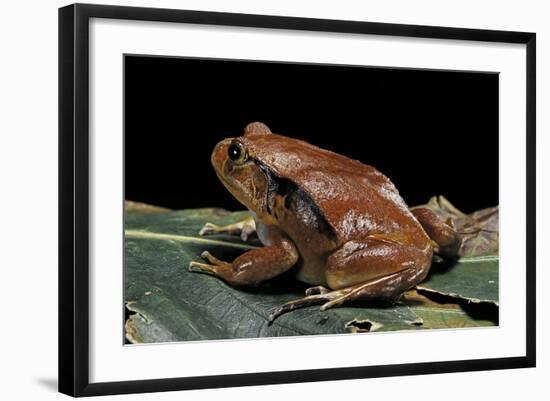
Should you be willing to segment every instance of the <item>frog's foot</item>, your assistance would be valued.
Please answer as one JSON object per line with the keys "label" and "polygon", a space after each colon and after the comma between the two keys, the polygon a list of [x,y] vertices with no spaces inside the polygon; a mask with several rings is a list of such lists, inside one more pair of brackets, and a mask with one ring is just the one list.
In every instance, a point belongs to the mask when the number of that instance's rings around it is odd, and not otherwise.
{"label": "frog's foot", "polygon": [[256,231],[256,227],[254,219],[252,216],[249,216],[235,223],[230,224],[223,226],[221,226],[208,222],[203,226],[199,232],[199,235],[223,234],[240,235],[241,238],[245,243],[249,237]]}
{"label": "frog's foot", "polygon": [[190,262],[189,267],[190,271],[205,273],[219,277],[230,285],[235,286],[255,286],[266,280],[270,279],[283,273],[295,265],[299,258],[299,254],[295,245],[282,233],[277,234],[273,233],[270,245],[263,247],[250,250],[242,254],[230,263],[219,260],[206,251],[200,255],[210,263]]}
{"label": "frog's foot", "polygon": [[205,273],[213,275],[218,275],[218,271],[221,269],[227,269],[231,267],[231,263],[225,262],[218,259],[211,254],[207,251],[201,252],[201,257],[207,260],[211,264],[202,263],[194,261],[191,261],[189,265],[189,271],[196,272]]}
{"label": "frog's foot", "polygon": [[[296,309],[322,303],[321,310],[323,311],[333,307],[341,305],[346,302],[356,300],[371,300],[375,299],[396,300],[404,290],[411,287],[413,283],[417,282],[416,278],[424,271],[413,266],[409,268],[377,278],[336,290],[318,293],[314,295],[310,295],[306,294],[306,297],[288,302],[275,309],[268,318],[268,324],[271,324],[278,316]],[[396,284],[405,284],[405,289],[401,288]],[[318,288],[313,287],[314,291],[323,291]]]}
{"label": "frog's foot", "polygon": [[416,207],[411,209],[412,212],[432,241],[434,250],[434,252],[442,256],[450,258],[458,257],[463,239],[462,234],[467,234],[458,232],[454,227],[452,219],[450,218],[445,221],[429,208],[425,207]]}
{"label": "frog's foot", "polygon": [[287,302],[279,307],[272,311],[268,318],[268,324],[270,324],[279,316],[297,309],[313,305],[322,303],[321,310],[325,310],[334,306],[342,304],[349,299],[354,299],[350,295],[353,291],[354,287],[350,287],[338,290],[331,291],[326,288],[321,286],[308,288],[306,291],[306,296],[303,298]]}

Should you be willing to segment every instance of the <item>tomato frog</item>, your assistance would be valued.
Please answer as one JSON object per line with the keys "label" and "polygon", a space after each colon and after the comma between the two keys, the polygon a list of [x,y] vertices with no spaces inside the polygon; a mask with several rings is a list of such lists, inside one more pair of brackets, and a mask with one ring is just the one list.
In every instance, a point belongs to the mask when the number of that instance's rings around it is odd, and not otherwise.
{"label": "tomato frog", "polygon": [[252,217],[240,222],[222,227],[207,223],[201,231],[201,235],[224,232],[237,233],[244,238],[255,230],[264,247],[247,251],[231,262],[222,261],[206,251],[201,255],[208,263],[192,261],[189,270],[212,274],[235,286],[253,286],[288,271],[301,281],[309,285],[304,297],[287,303],[274,310],[269,317],[269,323],[283,313],[302,307],[320,303],[323,310],[354,300],[394,300],[424,279],[430,268],[434,251],[447,256],[456,255],[462,239],[452,227],[427,208],[409,209],[391,181],[374,167],[296,139],[272,133],[265,124],[255,122],[246,126],[242,136],[224,139],[215,146],[210,160],[220,181],[235,198],[250,210]]}

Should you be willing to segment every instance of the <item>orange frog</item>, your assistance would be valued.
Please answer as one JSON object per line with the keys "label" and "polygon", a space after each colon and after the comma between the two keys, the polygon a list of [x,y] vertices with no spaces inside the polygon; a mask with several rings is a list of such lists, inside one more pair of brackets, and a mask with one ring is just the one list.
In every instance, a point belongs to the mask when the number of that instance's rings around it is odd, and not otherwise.
{"label": "orange frog", "polygon": [[201,256],[210,263],[190,262],[190,270],[214,274],[233,286],[255,285],[288,271],[304,282],[313,286],[306,290],[305,297],[285,304],[273,311],[269,318],[270,322],[281,314],[300,307],[321,303],[322,310],[353,300],[370,300],[375,299],[394,300],[424,279],[429,271],[434,251],[447,255],[456,255],[461,242],[460,236],[429,209],[421,208],[409,209],[390,180],[375,168],[333,152],[316,147],[303,141],[271,133],[266,125],[256,122],[246,126],[243,136],[221,140],[213,150],[211,161],[218,177],[233,196],[250,210],[252,218],[222,228],[207,222],[200,235],[223,232],[239,233],[245,236],[255,229],[264,247],[245,252],[232,262],[221,261],[206,251]]}

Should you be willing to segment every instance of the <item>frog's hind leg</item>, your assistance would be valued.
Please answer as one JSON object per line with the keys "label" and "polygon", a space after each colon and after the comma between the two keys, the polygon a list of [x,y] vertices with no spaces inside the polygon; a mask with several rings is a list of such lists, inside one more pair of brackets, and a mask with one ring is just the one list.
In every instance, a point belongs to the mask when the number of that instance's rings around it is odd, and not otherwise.
{"label": "frog's hind leg", "polygon": [[370,238],[361,242],[350,241],[343,246],[328,259],[326,273],[327,283],[332,290],[327,292],[322,290],[316,291],[309,291],[304,298],[288,302],[274,310],[270,315],[268,319],[270,323],[279,316],[290,311],[316,304],[322,304],[321,311],[350,301],[359,300],[394,300],[425,278],[431,264],[432,251],[430,247],[423,249],[386,240]]}
{"label": "frog's hind leg", "polygon": [[208,222],[203,226],[199,232],[199,235],[223,234],[240,235],[241,238],[245,243],[252,234],[256,232],[256,225],[253,216],[249,216],[237,222],[227,225],[221,226]]}
{"label": "frog's hind leg", "polygon": [[444,221],[434,212],[430,209],[425,207],[416,207],[411,209],[411,211],[422,226],[428,235],[435,243],[434,251],[444,257],[453,258],[458,256],[462,242],[462,237],[451,225],[451,224]]}
{"label": "frog's hind leg", "polygon": [[[283,314],[290,312],[294,310],[322,303],[321,310],[325,310],[335,306],[340,305],[347,301],[356,300],[360,298],[365,299],[367,294],[372,295],[380,285],[380,281],[389,279],[390,277],[384,277],[379,279],[359,284],[338,290],[331,291],[326,289],[316,293],[317,287],[312,287],[316,290],[310,291],[306,290],[306,297],[288,302],[272,311],[268,318],[269,325],[278,317]],[[399,273],[395,273],[393,277]]]}

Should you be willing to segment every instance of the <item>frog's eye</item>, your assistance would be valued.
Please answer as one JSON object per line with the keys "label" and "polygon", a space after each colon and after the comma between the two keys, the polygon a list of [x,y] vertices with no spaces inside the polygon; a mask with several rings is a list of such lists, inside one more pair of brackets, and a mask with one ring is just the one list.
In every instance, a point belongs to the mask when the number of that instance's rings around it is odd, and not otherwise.
{"label": "frog's eye", "polygon": [[245,149],[243,145],[239,142],[234,142],[229,145],[228,150],[228,157],[236,163],[243,163],[245,162],[247,158],[247,154]]}

